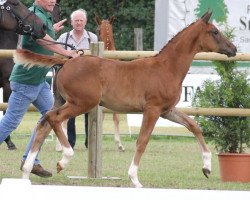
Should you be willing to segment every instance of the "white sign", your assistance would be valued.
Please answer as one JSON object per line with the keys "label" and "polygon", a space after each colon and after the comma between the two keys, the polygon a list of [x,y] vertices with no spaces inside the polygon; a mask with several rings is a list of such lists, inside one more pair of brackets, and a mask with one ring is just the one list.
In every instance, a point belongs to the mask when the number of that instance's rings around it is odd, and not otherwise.
{"label": "white sign", "polygon": [[[222,22],[227,24],[230,27],[235,29],[234,32],[235,36],[234,43],[237,47],[239,52],[250,52],[250,0],[206,0],[208,1],[200,0],[170,0],[166,1],[162,0],[156,0],[156,4],[155,31],[155,50],[159,50],[167,43],[165,42],[169,40],[179,32],[190,24],[197,20],[198,16],[198,13],[203,13],[209,9],[213,11],[213,23],[221,30],[223,30],[224,26]],[[166,18],[166,13],[168,14]],[[164,18],[161,16],[164,15]]]}

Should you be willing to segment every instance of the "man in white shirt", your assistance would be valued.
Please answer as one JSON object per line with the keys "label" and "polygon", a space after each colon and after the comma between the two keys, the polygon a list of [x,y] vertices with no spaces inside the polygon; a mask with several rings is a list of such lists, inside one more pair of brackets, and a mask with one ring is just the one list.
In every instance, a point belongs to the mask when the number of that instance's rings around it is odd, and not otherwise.
{"label": "man in white shirt", "polygon": [[[73,46],[77,49],[89,49],[89,46],[90,42],[98,42],[98,37],[93,33],[85,29],[85,26],[87,22],[87,15],[86,11],[82,9],[79,9],[71,13],[71,24],[73,28],[70,32],[63,33],[58,39],[57,41],[60,42],[69,44]],[[71,48],[67,46],[66,48],[69,49]]]}
{"label": "man in white shirt", "polygon": [[[87,22],[87,12],[83,9],[79,9],[77,10],[72,12],[71,17],[71,24],[73,28],[70,32],[63,33],[58,39],[57,41],[71,45],[77,49],[89,49],[90,45],[90,42],[94,42],[94,43],[98,42],[98,36],[93,33],[85,29],[85,26]],[[76,139],[76,137],[75,118],[70,118],[67,125],[67,130],[68,140],[73,149],[74,148]],[[88,135],[88,113],[86,113],[85,116],[85,128],[86,136]],[[57,144],[56,149],[57,151],[61,151],[61,146]],[[86,137],[85,144],[86,148],[88,147],[87,139]],[[70,47],[66,45],[64,45],[65,50],[66,49],[70,49]]]}

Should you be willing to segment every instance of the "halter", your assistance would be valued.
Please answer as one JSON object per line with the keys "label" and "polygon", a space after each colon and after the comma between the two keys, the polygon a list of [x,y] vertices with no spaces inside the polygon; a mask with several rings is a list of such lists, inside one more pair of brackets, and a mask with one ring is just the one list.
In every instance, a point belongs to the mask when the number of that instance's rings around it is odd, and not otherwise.
{"label": "halter", "polygon": [[12,7],[7,1],[8,0],[0,0],[1,17],[0,20],[1,20],[0,22],[4,22],[4,16],[3,14],[4,10],[5,10],[10,13],[11,13],[11,15],[15,17],[16,20],[18,25],[17,32],[19,34],[31,35],[34,39],[36,38],[33,29],[34,28],[30,25],[25,24],[25,20],[33,14],[34,14],[31,10],[26,16],[22,18],[16,13]]}

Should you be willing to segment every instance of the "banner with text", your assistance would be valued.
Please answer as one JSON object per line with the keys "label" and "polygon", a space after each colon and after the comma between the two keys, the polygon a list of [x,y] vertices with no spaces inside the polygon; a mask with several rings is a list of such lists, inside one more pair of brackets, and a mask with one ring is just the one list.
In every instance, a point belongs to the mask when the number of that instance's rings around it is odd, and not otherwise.
{"label": "banner with text", "polygon": [[180,31],[187,26],[193,22],[209,9],[213,11],[212,19],[214,24],[221,30],[224,28],[223,23],[229,25],[230,27],[235,29],[234,32],[235,36],[234,43],[238,48],[238,52],[250,52],[250,0],[196,0],[169,0],[169,26],[168,39],[170,39]]}

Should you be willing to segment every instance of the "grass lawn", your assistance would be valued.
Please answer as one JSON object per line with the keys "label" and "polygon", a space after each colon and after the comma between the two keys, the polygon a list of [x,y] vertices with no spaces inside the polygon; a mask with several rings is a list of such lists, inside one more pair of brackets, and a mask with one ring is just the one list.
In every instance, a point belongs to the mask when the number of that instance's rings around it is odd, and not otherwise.
{"label": "grass lawn", "polygon": [[[194,137],[176,137],[163,135],[165,130],[161,129],[159,135],[155,131],[142,158],[138,174],[140,180],[144,187],[161,188],[195,189],[236,190],[250,190],[250,183],[225,183],[220,181],[219,174],[218,160],[212,145],[209,145],[213,152],[212,167],[212,173],[209,179],[205,178],[201,171],[202,165],[201,153]],[[44,144],[39,157],[42,165],[53,173],[53,177],[47,179],[38,177],[34,175],[30,177],[32,184],[67,185],[96,186],[132,187],[131,183],[127,175],[128,168],[131,162],[134,153],[137,134],[136,130],[132,136],[129,135],[125,117],[121,115],[121,121],[122,143],[126,149],[125,152],[118,152],[113,140],[113,124],[111,115],[106,114],[104,122],[104,133],[110,133],[103,135],[103,149],[102,172],[103,177],[119,177],[119,180],[87,179],[71,179],[67,176],[88,176],[88,152],[84,145],[83,124],[83,117],[77,117],[77,125],[78,133],[74,156],[67,168],[59,174],[56,173],[56,163],[61,157],[61,153],[55,151],[55,137],[48,139]],[[19,169],[21,158],[29,139],[29,135],[36,123],[38,116],[36,113],[28,113],[18,128],[12,135],[12,139],[17,146],[19,150],[11,151],[7,150],[4,142],[0,147],[0,180],[3,178],[20,178],[22,174]]]}

